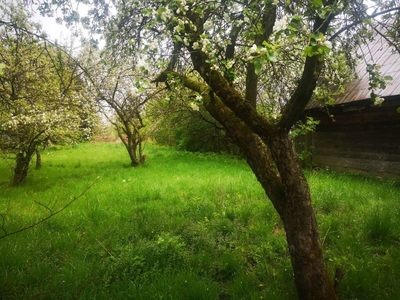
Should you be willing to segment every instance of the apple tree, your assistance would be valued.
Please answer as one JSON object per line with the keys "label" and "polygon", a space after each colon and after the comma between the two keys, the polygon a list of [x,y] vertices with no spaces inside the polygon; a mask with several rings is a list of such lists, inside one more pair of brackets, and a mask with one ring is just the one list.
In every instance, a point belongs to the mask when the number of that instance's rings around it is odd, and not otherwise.
{"label": "apple tree", "polygon": [[[371,39],[378,26],[389,27],[398,16],[398,3],[394,1],[355,1],[321,0],[295,1],[267,0],[239,1],[197,1],[193,0],[159,1],[115,1],[117,14],[108,25],[108,37],[112,41],[109,45],[130,52],[148,53],[149,61],[155,60],[159,54],[157,44],[170,49],[171,56],[155,81],[160,82],[178,81],[185,87],[202,97],[202,105],[231,135],[258,179],[283,222],[294,273],[294,279],[299,299],[337,299],[337,294],[325,263],[316,219],[312,204],[309,187],[293,145],[290,134],[306,106],[313,99],[329,99],[343,90],[343,84],[348,80],[353,59],[351,55],[355,47]],[[182,62],[190,62],[184,72],[178,68]]]}
{"label": "apple tree", "polygon": [[4,8],[0,30],[0,62],[3,67],[0,76],[0,148],[2,152],[14,154],[15,160],[13,183],[20,184],[26,179],[32,157],[38,151],[38,147],[46,145],[50,142],[71,142],[90,137],[96,112],[92,102],[85,90],[79,69],[72,59],[62,51],[51,44],[41,39],[38,25],[30,22],[26,13],[20,8],[11,5]]}

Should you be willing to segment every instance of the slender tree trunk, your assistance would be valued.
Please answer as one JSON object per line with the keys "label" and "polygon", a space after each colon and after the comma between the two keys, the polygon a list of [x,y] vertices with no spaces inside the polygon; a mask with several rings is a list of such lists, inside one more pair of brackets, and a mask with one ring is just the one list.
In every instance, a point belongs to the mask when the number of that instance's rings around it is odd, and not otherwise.
{"label": "slender tree trunk", "polygon": [[[139,161],[137,158],[136,151],[137,147],[134,136],[129,130],[128,126],[126,124],[124,128],[121,128],[114,124],[115,127],[117,131],[118,135],[120,139],[123,143],[128,153],[130,159],[130,163],[132,167],[135,167],[139,165]],[[126,135],[126,139],[124,135],[124,133]]]}
{"label": "slender tree trunk", "polygon": [[138,166],[139,164],[139,162],[137,158],[137,145],[133,139],[132,135],[131,137],[130,135],[128,138],[128,143],[127,150],[129,154],[131,162],[131,166],[134,167]]}

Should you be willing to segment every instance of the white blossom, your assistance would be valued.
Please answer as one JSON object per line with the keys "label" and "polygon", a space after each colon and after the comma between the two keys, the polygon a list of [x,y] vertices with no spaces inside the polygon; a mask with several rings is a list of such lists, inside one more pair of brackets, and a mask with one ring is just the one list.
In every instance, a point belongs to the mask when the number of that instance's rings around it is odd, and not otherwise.
{"label": "white blossom", "polygon": [[324,44],[327,48],[332,49],[332,43],[330,41],[326,40],[325,39]]}
{"label": "white blossom", "polygon": [[233,60],[229,60],[226,64],[226,68],[229,69],[231,69],[233,67],[234,63],[234,61]]}
{"label": "white blossom", "polygon": [[171,18],[172,16],[172,14],[168,7],[166,7],[165,11],[161,12],[160,17],[163,20],[167,20]]}
{"label": "white blossom", "polygon": [[140,95],[140,93],[137,87],[135,87],[135,86],[131,88],[130,92],[132,97],[136,97]]}
{"label": "white blossom", "polygon": [[376,98],[375,96],[374,103],[375,105],[379,106],[383,103],[385,99],[378,96]]}
{"label": "white blossom", "polygon": [[282,19],[276,21],[274,25],[273,30],[275,32],[285,30],[287,28],[288,20],[287,16],[283,16]]}
{"label": "white blossom", "polygon": [[176,10],[176,13],[179,14],[182,12],[183,14],[187,14],[186,13],[189,9],[188,5],[184,5],[186,6],[182,6]]}
{"label": "white blossom", "polygon": [[206,31],[210,31],[213,27],[213,22],[211,20],[207,20],[204,24],[204,30]]}
{"label": "white blossom", "polygon": [[196,103],[192,102],[189,104],[189,105],[192,110],[199,111],[199,107]]}
{"label": "white blossom", "polygon": [[142,67],[146,69],[148,69],[148,67],[149,67],[147,62],[144,59],[140,58],[139,57],[137,64],[135,65],[139,68],[143,68]]}

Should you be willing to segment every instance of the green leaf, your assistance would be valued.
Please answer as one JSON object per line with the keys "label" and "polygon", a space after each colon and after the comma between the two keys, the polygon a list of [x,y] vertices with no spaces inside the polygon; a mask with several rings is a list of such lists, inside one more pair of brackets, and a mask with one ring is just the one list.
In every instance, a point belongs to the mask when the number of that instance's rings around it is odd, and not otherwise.
{"label": "green leaf", "polygon": [[3,69],[7,66],[3,63],[0,63],[0,75],[3,75],[4,74]]}
{"label": "green leaf", "polygon": [[298,17],[296,17],[296,16],[292,18],[290,22],[288,27],[291,31],[298,32],[300,29],[302,25],[302,18]]}
{"label": "green leaf", "polygon": [[314,55],[315,53],[314,48],[313,46],[307,46],[304,51],[305,55],[309,57],[315,56]]}
{"label": "green leaf", "polygon": [[277,62],[277,60],[276,53],[274,52],[270,53],[267,55],[267,57],[268,61],[273,62]]}
{"label": "green leaf", "polygon": [[174,35],[175,40],[181,42],[183,41],[181,37],[178,35]]}
{"label": "green leaf", "polygon": [[374,65],[368,64],[366,69],[368,73],[369,72],[370,72],[374,70],[375,66],[375,63]]}
{"label": "green leaf", "polygon": [[323,7],[325,8],[318,9],[317,12],[318,16],[322,19],[323,19],[327,18],[331,11],[330,7]]}
{"label": "green leaf", "polygon": [[262,62],[264,62],[260,59],[254,61],[255,70],[255,74],[258,75],[259,75],[260,71],[261,73]]}
{"label": "green leaf", "polygon": [[283,32],[284,31],[278,31],[275,35],[275,41],[276,43],[279,39]]}
{"label": "green leaf", "polygon": [[400,107],[398,107],[396,111],[398,111],[396,112],[400,114]]}
{"label": "green leaf", "polygon": [[322,0],[314,0],[312,1],[312,5],[313,5],[317,7],[322,7],[323,5],[323,4]]}
{"label": "green leaf", "polygon": [[393,77],[389,75],[385,76],[384,75],[384,80],[387,81],[392,81],[393,79]]}

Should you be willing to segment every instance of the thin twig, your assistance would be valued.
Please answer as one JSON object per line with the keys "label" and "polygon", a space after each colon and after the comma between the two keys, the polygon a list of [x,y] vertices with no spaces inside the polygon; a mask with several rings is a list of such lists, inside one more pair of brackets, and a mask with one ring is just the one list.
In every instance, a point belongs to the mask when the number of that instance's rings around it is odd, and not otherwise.
{"label": "thin twig", "polygon": [[327,230],[327,231],[322,240],[322,247],[323,247],[328,234],[331,228],[330,226]]}
{"label": "thin twig", "polygon": [[96,238],[97,243],[112,257],[114,258],[113,254],[97,239]]}

